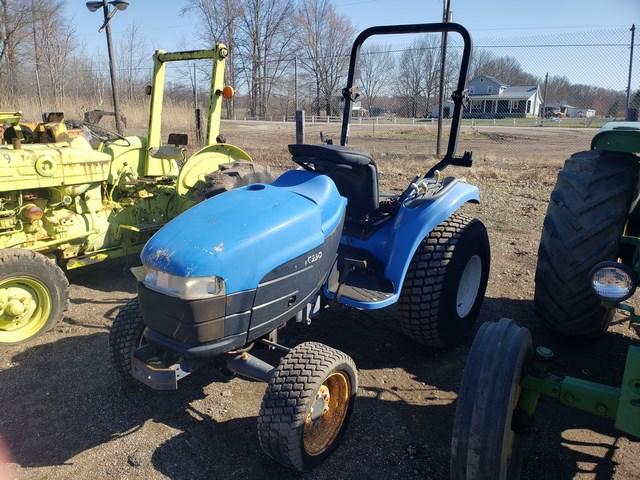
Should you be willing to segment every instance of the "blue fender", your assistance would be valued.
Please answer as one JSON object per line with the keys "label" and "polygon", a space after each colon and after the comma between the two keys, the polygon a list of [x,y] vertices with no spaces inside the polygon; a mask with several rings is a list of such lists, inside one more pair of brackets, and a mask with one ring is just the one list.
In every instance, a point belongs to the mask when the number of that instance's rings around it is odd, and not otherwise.
{"label": "blue fender", "polygon": [[449,187],[440,195],[421,203],[416,202],[412,205],[402,205],[394,220],[388,222],[369,238],[365,239],[344,235],[341,243],[368,251],[385,265],[385,277],[392,282],[394,289],[394,295],[378,302],[357,302],[347,298],[341,298],[344,303],[357,308],[368,309],[376,309],[385,307],[397,302],[401,291],[403,282],[412,258],[422,240],[436,227],[456,212],[463,205],[468,202],[475,203],[480,203],[480,195],[479,190],[476,186],[457,181]]}

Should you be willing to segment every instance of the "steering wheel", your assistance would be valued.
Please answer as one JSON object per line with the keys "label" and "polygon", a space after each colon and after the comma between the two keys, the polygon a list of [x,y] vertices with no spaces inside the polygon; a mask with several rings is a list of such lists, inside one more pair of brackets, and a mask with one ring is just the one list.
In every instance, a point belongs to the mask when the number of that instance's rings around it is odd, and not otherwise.
{"label": "steering wheel", "polygon": [[74,122],[74,127],[80,127],[92,137],[105,144],[114,142],[120,140],[126,142],[125,147],[130,147],[131,145],[130,141],[125,137],[117,133],[95,124],[83,121]]}

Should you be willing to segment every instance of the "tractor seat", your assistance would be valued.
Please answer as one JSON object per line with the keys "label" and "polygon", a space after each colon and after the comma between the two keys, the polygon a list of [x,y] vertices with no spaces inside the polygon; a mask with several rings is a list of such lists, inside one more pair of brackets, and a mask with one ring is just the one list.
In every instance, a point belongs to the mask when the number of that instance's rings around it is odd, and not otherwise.
{"label": "tractor seat", "polygon": [[358,221],[364,221],[379,208],[378,176],[375,162],[369,153],[356,151],[343,146],[331,145],[292,144],[288,147],[295,163],[313,165],[315,171],[327,175],[332,179],[341,195],[347,198],[347,220]]}

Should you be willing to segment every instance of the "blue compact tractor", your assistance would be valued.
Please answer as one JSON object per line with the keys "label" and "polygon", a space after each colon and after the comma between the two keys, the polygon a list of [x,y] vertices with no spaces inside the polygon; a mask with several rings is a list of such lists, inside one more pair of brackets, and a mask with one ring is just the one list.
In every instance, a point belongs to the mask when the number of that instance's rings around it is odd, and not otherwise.
{"label": "blue compact tractor", "polygon": [[[456,23],[371,27],[360,34],[353,45],[344,97],[344,112],[340,145],[293,144],[288,147],[297,168],[286,172],[270,184],[254,184],[224,192],[193,207],[167,224],[148,241],[141,255],[143,265],[137,273],[139,295],[120,311],[111,330],[110,346],[115,368],[127,380],[137,380],[155,389],[175,389],[179,380],[206,362],[221,371],[268,382],[257,423],[261,446],[271,458],[300,471],[320,462],[335,448],[347,425],[357,389],[356,367],[346,354],[318,343],[306,342],[291,349],[278,344],[276,332],[289,321],[310,322],[323,308],[338,304],[368,311],[398,304],[399,327],[418,343],[441,347],[454,344],[470,332],[483,300],[489,272],[490,250],[486,229],[480,221],[458,212],[466,202],[479,203],[479,188],[440,173],[448,165],[471,166],[471,152],[455,156],[471,43],[468,31]],[[457,32],[465,41],[459,79],[452,98],[455,104],[446,156],[423,176],[413,179],[401,195],[380,195],[376,161],[367,153],[348,148],[349,121],[355,93],[354,84],[356,63],[361,44],[372,35],[446,32]],[[261,347],[285,352],[277,367],[253,355]]]}

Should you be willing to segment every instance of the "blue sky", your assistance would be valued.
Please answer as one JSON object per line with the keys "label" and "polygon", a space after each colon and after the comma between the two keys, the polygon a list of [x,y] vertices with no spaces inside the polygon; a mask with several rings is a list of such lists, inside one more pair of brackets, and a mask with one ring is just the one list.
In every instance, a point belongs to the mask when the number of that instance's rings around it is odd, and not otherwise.
{"label": "blue sky", "polygon": [[[582,43],[587,42],[603,43],[628,41],[628,32],[620,33],[633,22],[640,24],[640,0],[540,0],[536,1],[512,0],[452,0],[453,19],[470,30],[477,44],[510,44],[509,39],[533,43],[554,41]],[[538,75],[544,75],[545,71],[567,75],[572,81],[596,84],[613,88],[625,88],[624,68],[628,63],[628,47],[604,47],[549,50],[541,49],[500,49],[495,52],[516,56],[527,70]],[[192,15],[180,16],[180,10],[186,3],[181,0],[130,0],[130,8],[113,19],[113,32],[115,37],[134,22],[139,25],[141,34],[146,37],[149,54],[155,47],[167,50],[201,46],[196,34],[197,21]],[[440,0],[334,0],[337,10],[350,18],[358,30],[377,24],[432,22],[441,19],[442,4]],[[68,12],[73,16],[76,30],[86,51],[105,54],[104,36],[97,33],[101,15],[87,11],[83,1],[76,0]],[[637,85],[640,81],[640,49],[637,49],[633,84]],[[605,32],[611,29],[619,30],[614,39]],[[595,35],[589,34],[591,30],[606,31]],[[636,44],[640,43],[640,32],[636,33]]]}

